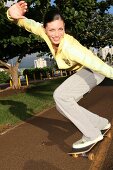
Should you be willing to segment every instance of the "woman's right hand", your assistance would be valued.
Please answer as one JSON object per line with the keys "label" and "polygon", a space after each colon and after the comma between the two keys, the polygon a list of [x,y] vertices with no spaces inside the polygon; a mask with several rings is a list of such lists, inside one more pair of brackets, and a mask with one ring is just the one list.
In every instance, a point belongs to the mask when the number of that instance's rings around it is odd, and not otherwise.
{"label": "woman's right hand", "polygon": [[9,16],[13,19],[20,19],[25,18],[24,14],[26,13],[27,9],[27,3],[25,1],[21,1],[17,3],[16,3],[9,8],[8,11]]}

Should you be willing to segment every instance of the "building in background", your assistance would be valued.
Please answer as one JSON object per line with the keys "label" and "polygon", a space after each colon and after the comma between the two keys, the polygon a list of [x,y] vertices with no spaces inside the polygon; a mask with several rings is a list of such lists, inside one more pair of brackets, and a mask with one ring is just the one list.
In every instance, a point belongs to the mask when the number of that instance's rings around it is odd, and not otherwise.
{"label": "building in background", "polygon": [[99,55],[103,57],[101,58],[105,60],[109,52],[110,55],[113,55],[113,47],[105,46],[107,47],[101,48],[99,50]]}
{"label": "building in background", "polygon": [[54,64],[54,60],[51,58],[45,58],[41,57],[35,60],[34,61],[34,68],[41,68],[46,67],[50,67]]}
{"label": "building in background", "polygon": [[[23,57],[19,66],[19,69],[34,68],[34,60],[38,59],[37,58],[38,52],[36,53],[34,53],[30,55],[27,54],[25,57]],[[14,64],[15,66],[16,60],[17,62],[18,57],[14,57],[16,58],[13,58],[7,62],[13,66]]]}
{"label": "building in background", "polygon": [[99,49],[94,49],[96,48],[92,47],[90,49],[94,54],[99,56],[99,58],[100,58],[109,65],[112,66],[113,66],[113,46],[105,46],[104,48],[100,47]]}

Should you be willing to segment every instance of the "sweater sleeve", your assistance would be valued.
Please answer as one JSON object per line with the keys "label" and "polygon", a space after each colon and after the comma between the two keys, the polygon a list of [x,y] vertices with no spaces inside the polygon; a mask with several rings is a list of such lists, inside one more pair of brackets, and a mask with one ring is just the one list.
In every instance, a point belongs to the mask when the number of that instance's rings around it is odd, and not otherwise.
{"label": "sweater sleeve", "polygon": [[31,19],[30,19],[24,18],[26,19],[20,19],[17,21],[17,25],[24,28],[29,32],[33,33],[37,35],[42,36],[44,33],[43,25],[42,24]]}
{"label": "sweater sleeve", "polygon": [[104,62],[97,56],[93,54],[90,50],[80,44],[77,40],[73,38],[71,42],[68,46],[67,52],[68,54],[69,59],[73,61],[75,61],[84,66],[101,74],[105,76],[106,77],[113,79],[113,69],[112,67],[108,65]]}
{"label": "sweater sleeve", "polygon": [[11,21],[16,23],[19,27],[23,27],[25,29],[29,32],[33,33],[42,37],[42,38],[46,38],[44,37],[46,36],[43,26],[44,25],[31,19],[26,18],[22,19],[15,20],[10,17],[8,13],[8,10],[7,13],[7,18]]}

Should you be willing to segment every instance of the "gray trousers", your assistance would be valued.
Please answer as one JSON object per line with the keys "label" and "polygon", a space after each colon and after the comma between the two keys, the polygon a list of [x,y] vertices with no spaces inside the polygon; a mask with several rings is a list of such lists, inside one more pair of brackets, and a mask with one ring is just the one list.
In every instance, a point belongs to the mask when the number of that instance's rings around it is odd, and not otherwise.
{"label": "gray trousers", "polygon": [[92,90],[92,89],[103,81],[105,77],[104,76],[90,70],[86,68],[84,68],[71,76],[64,81],[55,91],[53,95],[54,99],[56,103],[56,107],[58,111],[71,121],[82,133],[84,137],[90,138],[92,140],[94,139],[101,134],[101,131],[100,130],[104,128],[107,125],[108,121],[108,120],[104,118],[99,116],[96,114],[89,111],[81,106],[77,103],[86,93]]}

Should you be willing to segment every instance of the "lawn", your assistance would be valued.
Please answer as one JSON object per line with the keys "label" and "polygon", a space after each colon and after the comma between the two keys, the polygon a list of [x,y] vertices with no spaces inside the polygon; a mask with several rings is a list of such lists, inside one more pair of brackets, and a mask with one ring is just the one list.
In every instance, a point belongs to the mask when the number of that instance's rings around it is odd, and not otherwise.
{"label": "lawn", "polygon": [[55,79],[51,80],[47,80],[42,82],[38,82],[34,84],[30,85],[30,87],[24,92],[20,92],[6,97],[0,96],[0,125],[14,125],[22,121],[24,121],[31,117],[32,117],[36,114],[37,114],[46,109],[48,109],[54,106],[55,104],[53,98],[53,94],[54,90],[67,78],[62,77],[62,78]]}

